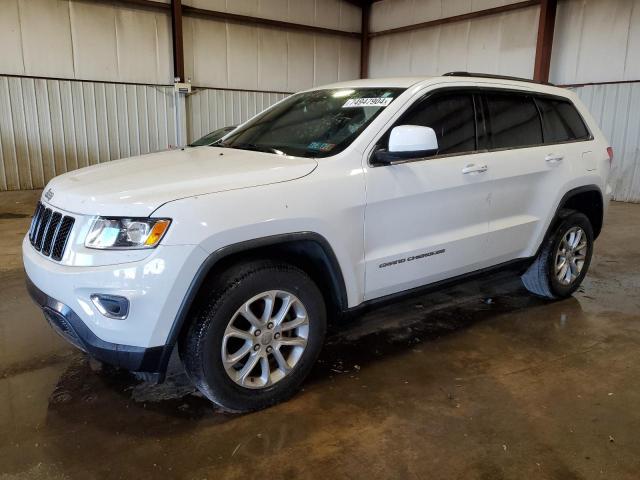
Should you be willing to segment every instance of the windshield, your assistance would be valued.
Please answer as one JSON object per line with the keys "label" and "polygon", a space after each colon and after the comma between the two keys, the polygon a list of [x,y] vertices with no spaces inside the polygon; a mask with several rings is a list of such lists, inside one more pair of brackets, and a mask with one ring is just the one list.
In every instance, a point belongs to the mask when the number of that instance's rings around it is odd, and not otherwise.
{"label": "windshield", "polygon": [[358,89],[335,89],[319,90],[292,95],[271,109],[264,112],[233,132],[215,146],[263,151],[305,157],[325,157],[336,154],[348,147],[376,116],[405,90],[397,88],[360,88]]}

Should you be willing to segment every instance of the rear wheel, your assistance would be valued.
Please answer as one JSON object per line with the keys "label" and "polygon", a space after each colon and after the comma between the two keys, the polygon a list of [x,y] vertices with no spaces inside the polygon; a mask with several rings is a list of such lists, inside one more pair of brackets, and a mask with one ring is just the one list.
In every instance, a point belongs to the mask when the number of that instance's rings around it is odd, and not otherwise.
{"label": "rear wheel", "polygon": [[588,219],[584,214],[577,212],[564,212],[564,217],[551,236],[549,237],[532,265],[522,277],[523,284],[532,293],[549,299],[568,297],[578,288],[586,275],[592,258],[594,238],[592,226]]}
{"label": "rear wheel", "polygon": [[322,295],[313,281],[301,270],[285,263],[266,261],[258,261],[234,267],[223,274],[209,286],[211,294],[195,315],[188,331],[181,341],[180,353],[188,373],[200,391],[212,401],[227,411],[242,412],[260,409],[281,401],[293,394],[310,371],[321,349],[326,329],[326,314]]}

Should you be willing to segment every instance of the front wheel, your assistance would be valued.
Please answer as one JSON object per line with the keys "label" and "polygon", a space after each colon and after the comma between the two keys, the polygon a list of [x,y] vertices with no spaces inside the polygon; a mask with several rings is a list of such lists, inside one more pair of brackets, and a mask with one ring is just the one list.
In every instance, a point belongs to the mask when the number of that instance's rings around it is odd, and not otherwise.
{"label": "front wheel", "polygon": [[523,284],[529,291],[539,296],[552,299],[568,297],[579,287],[587,273],[593,253],[594,235],[590,221],[584,214],[577,212],[565,212],[565,216],[554,232],[545,242],[534,262],[522,277]]}
{"label": "front wheel", "polygon": [[202,393],[225,411],[244,412],[264,408],[287,398],[294,393],[310,371],[321,349],[326,329],[326,313],[322,295],[313,281],[300,269],[284,263],[268,261],[259,261],[236,266],[224,273],[209,286],[210,296],[195,315],[188,331],[181,341],[180,352],[188,374]]}

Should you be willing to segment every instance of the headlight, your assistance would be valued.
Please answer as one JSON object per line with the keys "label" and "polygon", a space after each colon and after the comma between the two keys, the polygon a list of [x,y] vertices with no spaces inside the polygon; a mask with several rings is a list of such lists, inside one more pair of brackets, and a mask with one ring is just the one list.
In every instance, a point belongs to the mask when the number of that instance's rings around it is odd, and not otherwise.
{"label": "headlight", "polygon": [[102,249],[137,249],[152,248],[156,247],[168,229],[171,221],[167,219],[131,218],[112,218],[98,217],[94,222],[85,240],[85,246],[89,248]]}

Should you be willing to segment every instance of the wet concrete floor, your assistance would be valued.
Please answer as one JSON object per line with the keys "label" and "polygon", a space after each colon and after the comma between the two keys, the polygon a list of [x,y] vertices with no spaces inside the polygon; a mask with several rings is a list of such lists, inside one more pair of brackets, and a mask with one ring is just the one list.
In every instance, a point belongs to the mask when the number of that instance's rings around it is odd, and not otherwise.
{"label": "wet concrete floor", "polygon": [[640,478],[640,205],[613,203],[590,273],[576,297],[553,303],[528,296],[513,277],[501,275],[393,304],[368,313],[331,334],[320,361],[301,392],[286,403],[247,416],[217,413],[178,373],[159,387],[142,383],[124,373],[99,369],[52,332],[26,294],[19,247],[39,192],[0,193],[0,424],[0,479],[127,478],[285,478],[512,479]]}

